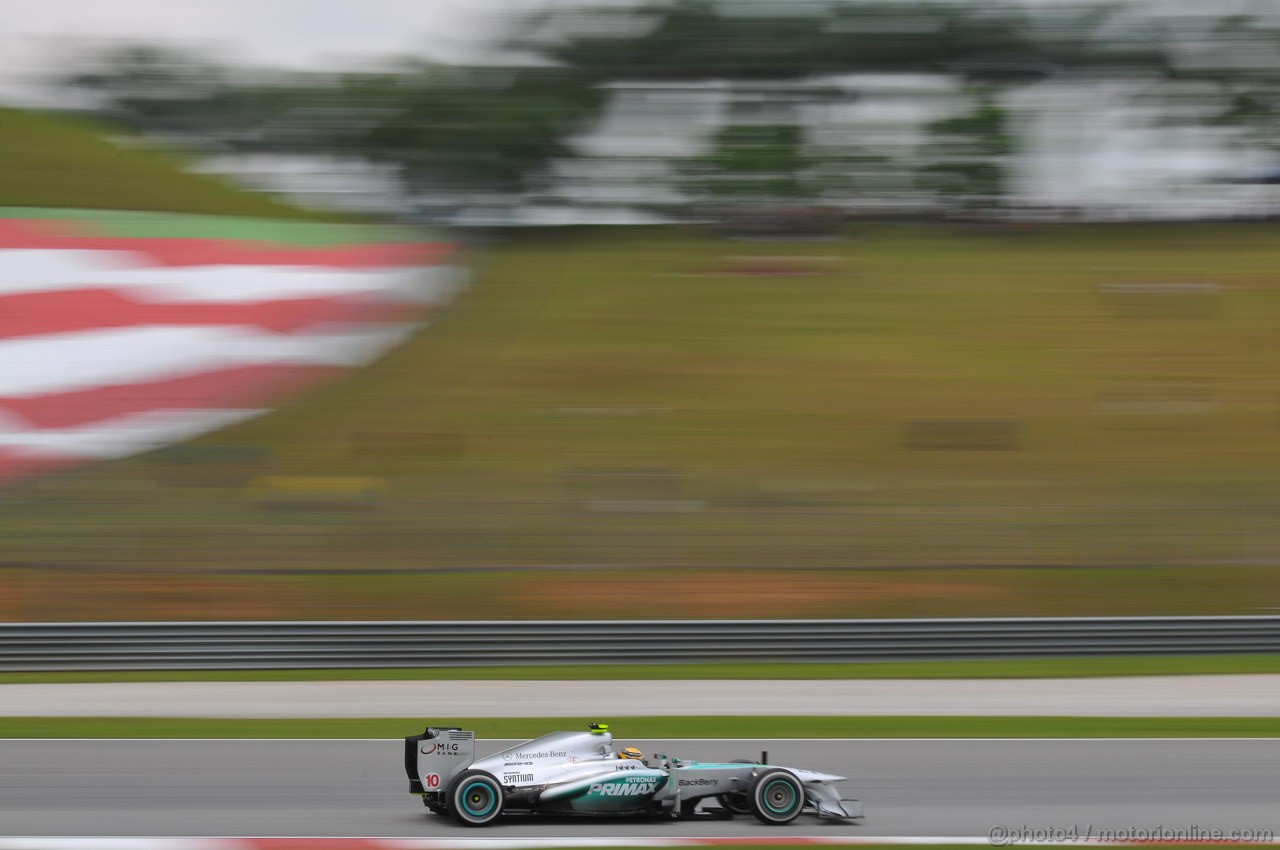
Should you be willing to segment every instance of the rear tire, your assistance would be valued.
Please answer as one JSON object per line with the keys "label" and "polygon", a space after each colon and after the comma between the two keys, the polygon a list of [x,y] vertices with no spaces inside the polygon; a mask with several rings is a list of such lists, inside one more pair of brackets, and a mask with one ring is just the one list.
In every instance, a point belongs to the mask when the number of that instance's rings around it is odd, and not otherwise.
{"label": "rear tire", "polygon": [[805,792],[802,784],[796,776],[789,771],[775,768],[761,771],[753,780],[748,796],[752,814],[763,823],[770,825],[784,825],[793,821],[802,811],[805,801]]}
{"label": "rear tire", "polygon": [[499,782],[490,774],[477,770],[468,770],[459,775],[450,785],[447,795],[450,811],[456,820],[463,825],[473,827],[489,825],[501,815],[504,802],[504,791]]}

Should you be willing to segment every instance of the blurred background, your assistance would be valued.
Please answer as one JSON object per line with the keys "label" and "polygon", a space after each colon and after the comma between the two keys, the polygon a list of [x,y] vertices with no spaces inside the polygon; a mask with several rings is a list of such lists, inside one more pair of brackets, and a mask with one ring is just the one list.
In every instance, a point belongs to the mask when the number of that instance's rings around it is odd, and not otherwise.
{"label": "blurred background", "polygon": [[[4,2],[0,49],[0,497],[0,620],[965,616],[1268,613],[1280,606],[1279,349],[1280,13],[1272,2],[773,2],[333,4],[333,12],[223,1],[197,14],[134,0],[104,11]],[[105,391],[168,414],[192,405],[178,372],[201,322],[265,327],[272,340],[209,337],[224,366],[342,365],[311,380],[234,388],[232,414],[139,431],[77,414]],[[191,302],[254,305],[246,317],[178,318],[154,305]],[[112,373],[90,388],[82,380],[102,358],[148,363],[145,390]],[[102,318],[102,291],[127,292],[134,337]],[[305,347],[259,313],[272,274],[272,314],[311,330]],[[89,447],[72,462],[45,462],[71,439]],[[79,393],[43,403],[51,373]],[[104,348],[83,352],[86,327]]]}

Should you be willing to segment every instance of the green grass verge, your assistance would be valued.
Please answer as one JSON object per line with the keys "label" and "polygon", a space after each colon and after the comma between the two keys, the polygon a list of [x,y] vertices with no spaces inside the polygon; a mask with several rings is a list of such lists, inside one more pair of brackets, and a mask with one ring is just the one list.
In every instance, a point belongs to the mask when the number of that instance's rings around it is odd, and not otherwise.
{"label": "green grass verge", "polygon": [[[1280,737],[1280,718],[970,717],[664,717],[606,718],[618,738],[749,738],[865,737],[870,738],[1073,737]],[[427,725],[458,725],[475,731],[480,738],[532,738],[557,729],[585,728],[587,723],[605,718],[462,719],[450,717],[353,719],[200,719],[0,717],[0,737],[306,738],[395,738],[419,732]]]}
{"label": "green grass verge", "polygon": [[113,682],[424,680],[553,680],[666,679],[691,680],[744,679],[1003,679],[1170,675],[1280,674],[1280,654],[1250,655],[1027,659],[1005,660],[883,662],[794,664],[744,663],[668,665],[594,665],[291,670],[229,670],[0,672],[0,684],[30,683]]}
{"label": "green grass verge", "polygon": [[428,239],[442,240],[442,236],[411,227],[314,220],[244,214],[218,215],[130,210],[101,210],[78,208],[15,207],[0,206],[0,219],[29,219],[65,223],[72,232],[97,237],[129,239],[215,239],[250,242],[263,241],[281,245],[313,247],[334,246],[355,243],[419,242]]}
{"label": "green grass verge", "polygon": [[157,151],[123,130],[80,119],[48,116],[19,110],[0,108],[0,202],[8,206],[140,210],[312,220],[323,220],[332,217],[305,211],[268,197],[241,190],[219,180],[182,171],[178,156]]}

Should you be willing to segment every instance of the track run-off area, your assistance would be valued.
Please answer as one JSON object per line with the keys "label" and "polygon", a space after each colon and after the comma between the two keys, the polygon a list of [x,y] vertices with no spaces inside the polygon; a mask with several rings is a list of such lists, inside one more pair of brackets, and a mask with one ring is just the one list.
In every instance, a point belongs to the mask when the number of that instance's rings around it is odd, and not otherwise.
{"label": "track run-off area", "polygon": [[[821,822],[806,814],[787,827],[765,827],[752,818],[664,820],[511,817],[485,829],[469,829],[430,813],[408,792],[400,740],[303,740],[13,739],[0,741],[0,832],[7,836],[60,837],[60,841],[5,839],[0,850],[78,847],[70,837],[259,837],[348,836],[425,841],[424,848],[479,839],[522,842],[652,841],[729,839],[839,842],[933,840],[968,843],[1024,837],[1083,841],[1236,831],[1253,840],[1273,841],[1280,824],[1280,739],[1182,738],[1102,739],[900,739],[646,740],[618,738],[643,750],[708,761],[758,756],[765,749],[771,762],[847,775],[842,794],[863,800],[867,818],[861,823]],[[479,753],[497,752],[516,741],[480,740]]]}
{"label": "track run-off area", "polygon": [[628,716],[961,716],[1194,717],[1280,717],[1280,674],[1247,675],[1155,676],[1037,679],[664,680],[489,681],[277,681],[38,683],[0,685],[0,717],[304,718],[401,717],[448,718],[562,717],[569,713],[601,719]]}

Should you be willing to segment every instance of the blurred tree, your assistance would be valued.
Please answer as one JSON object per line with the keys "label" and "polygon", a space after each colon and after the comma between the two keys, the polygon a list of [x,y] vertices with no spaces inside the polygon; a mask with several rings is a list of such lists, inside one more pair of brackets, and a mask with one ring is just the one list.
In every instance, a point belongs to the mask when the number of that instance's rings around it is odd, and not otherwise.
{"label": "blurred tree", "polygon": [[179,136],[194,146],[246,152],[346,155],[397,166],[409,186],[415,190],[513,192],[521,190],[551,158],[570,154],[562,141],[597,110],[602,97],[575,69],[558,67],[475,68],[406,64],[373,74],[305,74],[258,70],[233,73],[214,64],[158,48],[132,47],[93,59],[92,69],[67,76],[65,84],[100,98],[109,114],[141,130]]}
{"label": "blurred tree", "polygon": [[[710,0],[669,0],[640,6],[625,13],[649,24],[641,33],[610,26],[605,34],[582,32],[565,39],[552,14],[518,41],[519,46],[585,72],[593,80],[796,79],[837,73],[953,73],[973,82],[1026,82],[1044,78],[1063,68],[1143,68],[1163,72],[1169,68],[1165,46],[1146,39],[1099,39],[1127,7],[1117,4],[1045,6],[1033,10],[1014,4],[973,5],[931,2],[907,5],[879,0],[859,2],[717,3]],[[582,11],[571,8],[558,14],[568,21],[581,17]]]}
{"label": "blurred tree", "polygon": [[760,125],[728,125],[715,134],[712,150],[708,155],[691,160],[686,166],[687,184],[693,195],[712,202],[764,203],[780,201],[795,201],[812,197],[814,188],[806,173],[815,163],[803,150],[803,130],[798,126],[786,124],[764,124]]}
{"label": "blurred tree", "polygon": [[585,83],[574,69],[551,67],[507,69],[443,69],[427,67],[395,79],[394,94],[385,101],[393,107],[348,138],[351,153],[399,166],[409,184],[417,191],[475,191],[518,192],[541,180],[541,169],[552,159],[572,155],[564,140],[597,113],[603,94]]}
{"label": "blurred tree", "polygon": [[930,138],[925,148],[924,163],[917,178],[920,185],[948,199],[948,205],[967,213],[988,211],[1000,205],[1005,195],[1006,164],[1015,147],[1007,111],[997,103],[995,92],[982,87],[971,94],[973,105],[968,113],[931,122],[926,128]]}
{"label": "blurred tree", "polygon": [[111,49],[89,61],[84,69],[72,72],[61,79],[63,84],[88,96],[103,105],[116,120],[142,130],[153,132],[181,132],[197,128],[203,123],[201,119],[228,84],[223,69],[212,63],[196,59],[180,51],[147,44],[130,44]]}
{"label": "blurred tree", "polygon": [[1196,56],[1193,73],[1204,76],[1217,84],[1221,99],[1220,106],[1211,117],[1212,124],[1233,128],[1241,132],[1243,141],[1248,145],[1280,153],[1280,27],[1261,21],[1256,16],[1236,15],[1224,18],[1217,23],[1209,43],[1217,47],[1213,54]]}

